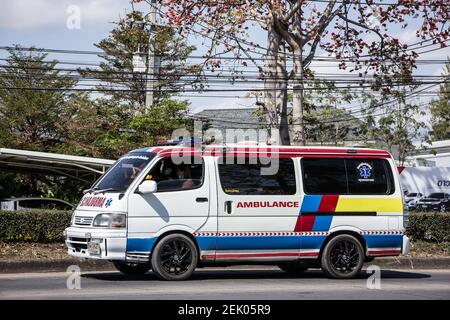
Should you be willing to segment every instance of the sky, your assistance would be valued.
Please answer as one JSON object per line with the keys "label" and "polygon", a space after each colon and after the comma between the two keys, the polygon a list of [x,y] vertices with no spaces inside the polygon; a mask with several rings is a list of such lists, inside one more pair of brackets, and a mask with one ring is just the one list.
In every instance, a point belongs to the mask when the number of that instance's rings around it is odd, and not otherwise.
{"label": "sky", "polygon": [[[131,10],[129,0],[0,0],[0,46],[9,46],[15,44],[19,44],[25,47],[32,46],[55,49],[92,50],[99,50],[93,45],[106,37],[113,26],[112,22],[117,20]],[[254,100],[242,98],[238,99],[232,98],[211,99],[203,97],[199,94],[199,98],[189,98],[192,112],[197,112],[203,109],[220,108],[252,107]],[[80,62],[99,62],[99,57],[92,55],[50,54],[50,58]],[[348,73],[337,68],[337,63],[314,62],[311,68],[321,73]],[[411,21],[411,28],[394,30],[395,35],[403,42],[412,43],[417,41],[413,28],[415,21]],[[442,65],[426,65],[418,68],[415,74],[439,75],[442,71]],[[423,55],[419,59],[446,59],[450,54],[450,47]],[[266,44],[264,31],[255,27],[249,32],[251,40],[265,46]],[[198,36],[188,40],[199,48],[194,54],[202,54],[205,49],[202,38]],[[72,15],[79,10],[81,19],[79,26],[73,23]],[[244,93],[220,93],[229,96],[244,95]],[[5,51],[0,50],[0,58],[6,58]],[[136,10],[142,8],[148,10],[146,6],[136,6]],[[196,93],[188,93],[193,96]]]}

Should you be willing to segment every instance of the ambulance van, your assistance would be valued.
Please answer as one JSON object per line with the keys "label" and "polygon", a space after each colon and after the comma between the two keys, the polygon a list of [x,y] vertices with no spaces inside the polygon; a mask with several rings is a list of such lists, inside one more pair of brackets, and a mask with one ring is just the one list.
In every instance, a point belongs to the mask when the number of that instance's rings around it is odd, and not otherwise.
{"label": "ambulance van", "polygon": [[186,280],[197,267],[209,265],[251,264],[273,264],[290,273],[300,273],[310,268],[320,268],[331,278],[350,278],[357,275],[365,262],[381,256],[395,256],[408,253],[410,247],[408,237],[404,234],[408,221],[402,197],[402,192],[395,163],[390,154],[382,150],[357,148],[353,149],[320,147],[236,146],[207,146],[200,148],[175,146],[146,148],[135,150],[123,156],[85,194],[74,212],[70,226],[64,231],[69,255],[82,258],[110,260],[120,272],[127,274],[143,274],[151,269],[160,280]]}

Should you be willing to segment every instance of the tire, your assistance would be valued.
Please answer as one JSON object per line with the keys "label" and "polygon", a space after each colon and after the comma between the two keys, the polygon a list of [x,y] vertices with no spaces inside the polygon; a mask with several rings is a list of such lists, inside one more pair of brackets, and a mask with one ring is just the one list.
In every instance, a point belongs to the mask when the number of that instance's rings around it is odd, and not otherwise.
{"label": "tire", "polygon": [[446,208],[445,204],[441,204],[440,206],[440,210],[438,210],[442,213],[446,212]]}
{"label": "tire", "polygon": [[331,239],[327,244],[322,253],[321,260],[321,265],[322,269],[328,277],[339,279],[347,279],[355,277],[361,270],[364,263],[365,257],[364,249],[359,240],[352,236],[345,234],[341,234]]}
{"label": "tire", "polygon": [[198,252],[195,244],[188,236],[181,234],[170,234],[159,241],[154,248],[151,259],[152,270],[157,277],[162,280],[174,281],[177,280],[184,280],[190,277],[196,268],[198,261]]}
{"label": "tire", "polygon": [[113,261],[113,263],[117,270],[127,275],[142,275],[148,272],[151,268],[150,264],[137,263],[133,263],[122,261]]}
{"label": "tire", "polygon": [[282,270],[290,274],[301,274],[308,270],[308,267],[305,266],[300,264],[297,262],[291,262],[287,263],[279,264],[278,267]]}

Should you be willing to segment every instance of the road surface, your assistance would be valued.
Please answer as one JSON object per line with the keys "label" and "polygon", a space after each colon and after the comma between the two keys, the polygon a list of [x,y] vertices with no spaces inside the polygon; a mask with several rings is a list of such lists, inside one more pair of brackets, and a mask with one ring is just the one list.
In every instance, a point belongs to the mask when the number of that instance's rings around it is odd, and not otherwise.
{"label": "road surface", "polygon": [[[284,299],[423,299],[450,299],[450,270],[382,270],[381,275],[380,289],[368,289],[367,284],[369,275],[364,271],[358,279],[346,280],[332,280],[327,278],[318,270],[311,270],[300,276],[293,276],[272,267],[263,267],[259,269],[252,268],[210,269],[198,269],[190,280],[181,282],[172,282],[158,281],[151,272],[143,276],[125,276],[118,272],[84,272],[79,279],[80,289],[67,289],[67,273],[0,274],[0,299],[191,299]],[[77,281],[69,281],[71,288]]]}

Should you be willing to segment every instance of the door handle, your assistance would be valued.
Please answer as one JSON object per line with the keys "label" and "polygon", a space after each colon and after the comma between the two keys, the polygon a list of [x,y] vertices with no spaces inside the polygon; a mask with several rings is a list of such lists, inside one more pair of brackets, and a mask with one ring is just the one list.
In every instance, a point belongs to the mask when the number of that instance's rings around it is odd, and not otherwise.
{"label": "door handle", "polygon": [[208,198],[204,197],[197,197],[196,200],[196,202],[208,202]]}
{"label": "door handle", "polygon": [[232,212],[232,201],[225,201],[225,211],[227,214],[231,214]]}

